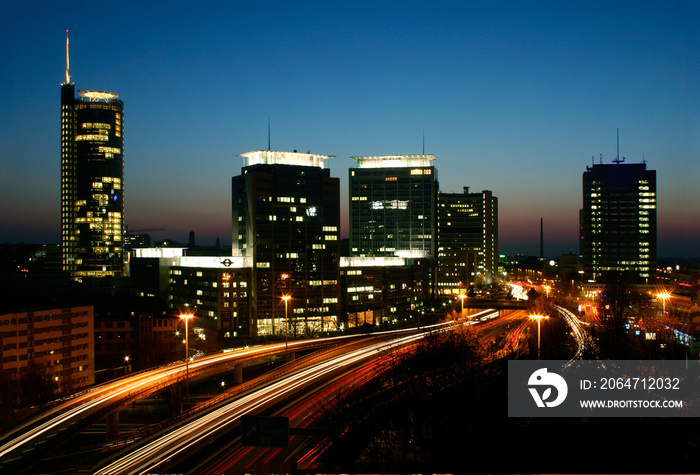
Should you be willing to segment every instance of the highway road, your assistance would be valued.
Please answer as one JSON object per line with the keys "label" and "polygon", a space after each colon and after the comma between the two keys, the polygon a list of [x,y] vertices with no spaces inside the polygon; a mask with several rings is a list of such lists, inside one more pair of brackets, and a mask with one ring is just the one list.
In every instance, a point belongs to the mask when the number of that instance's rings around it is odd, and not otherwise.
{"label": "highway road", "polygon": [[[35,457],[54,440],[58,437],[64,437],[89,420],[104,415],[130,400],[140,397],[173,383],[181,380],[185,377],[186,367],[184,361],[134,374],[90,389],[67,398],[4,434],[0,439],[0,471],[12,471],[12,467],[20,464],[31,457]],[[189,364],[190,378],[194,375],[243,362],[250,359],[284,353],[287,344],[289,351],[300,351],[340,344],[344,341],[366,337],[366,335],[335,337],[293,341],[233,350],[199,358]]]}
{"label": "highway road", "polygon": [[[397,355],[395,352],[361,364],[357,367],[347,367],[345,371],[333,378],[328,378],[305,392],[297,394],[293,400],[289,400],[270,415],[288,418],[290,430],[289,445],[285,448],[271,448],[243,446],[239,436],[233,438],[204,459],[196,456],[196,465],[191,472],[203,475],[214,475],[224,473],[293,473],[297,470],[315,472],[315,462],[328,446],[329,440],[325,434],[313,429],[317,426],[317,420],[325,408],[331,406],[391,366]],[[405,352],[410,347],[404,347]]]}
{"label": "highway road", "polygon": [[[422,328],[420,334],[415,334],[416,329],[363,335],[369,346],[348,345],[347,353],[335,356],[271,384],[263,389],[247,394],[160,437],[101,468],[99,473],[134,473],[167,471],[181,463],[202,444],[212,442],[219,435],[229,433],[238,427],[241,415],[262,412],[274,407],[284,407],[301,394],[308,399],[332,382],[359,371],[367,371],[383,354],[418,342],[427,332],[443,330],[453,325],[478,326],[480,338],[485,353],[497,358],[518,348],[521,333],[531,321],[523,311],[500,312],[492,310],[485,310],[455,321]],[[48,410],[42,417],[20,427],[4,438],[0,447],[0,471],[9,471],[28,457],[41,455],[40,449],[69,433],[87,419],[92,419],[109,411],[128,401],[183,378],[186,366],[182,362],[130,376],[95,388],[75,396]],[[254,358],[283,353],[285,344],[278,343],[259,347],[245,348],[209,356],[193,361],[189,366],[191,375]],[[332,338],[288,342],[290,351],[299,351],[315,346],[336,345],[361,339],[356,337]],[[573,317],[572,331],[582,347],[591,343],[577,318]],[[306,413],[300,406],[294,409],[297,418]],[[285,459],[278,453],[273,459]],[[234,463],[239,468],[242,459]]]}
{"label": "highway road", "polygon": [[[479,325],[488,326],[487,339],[491,338],[490,331],[503,335],[505,327],[512,326],[515,333],[522,326],[513,324],[511,315],[519,315],[523,312],[513,312],[499,317],[497,311],[487,310],[463,319],[424,327],[421,334],[396,335],[392,340],[377,342],[361,348],[350,349],[347,353],[326,359],[316,365],[302,370],[254,392],[233,401],[153,439],[115,460],[99,467],[95,472],[99,474],[183,472],[191,470],[193,453],[197,459],[202,448],[214,444],[218,438],[232,438],[232,432],[240,426],[240,419],[242,415],[258,414],[288,405],[290,400],[306,401],[307,407],[294,407],[290,410],[297,419],[291,418],[296,424],[309,407],[308,402],[314,400],[318,393],[334,381],[352,374],[354,378],[389,353],[403,349],[407,346],[415,344],[431,332],[447,330],[455,326],[466,326]],[[215,473],[228,466],[235,466],[235,471],[240,471],[243,465],[262,463],[268,466],[271,460],[286,456],[287,451],[273,450],[270,455],[262,456],[261,452],[238,446],[234,455],[226,456],[219,466],[213,461]],[[505,341],[512,341],[514,332]]]}
{"label": "highway road", "polygon": [[239,398],[166,433],[133,450],[124,456],[95,470],[95,474],[152,473],[168,473],[177,469],[178,464],[185,460],[203,446],[238,427],[242,415],[260,413],[307,389],[315,387],[319,380],[331,378],[366,361],[374,359],[380,354],[411,344],[423,338],[427,332],[416,334],[412,331],[388,341],[380,341],[325,360],[320,363],[283,378],[261,389]]}
{"label": "highway road", "polygon": [[558,305],[554,305],[555,310],[557,311],[568,324],[572,331],[572,335],[577,344],[577,353],[573,356],[572,361],[581,359],[585,356],[589,358],[593,357],[597,359],[600,358],[600,351],[590,335],[585,329],[583,323],[572,312],[565,308]]}
{"label": "highway road", "polygon": [[[330,440],[319,432],[304,433],[305,429],[317,426],[315,422],[320,413],[320,409],[334,403],[335,398],[347,396],[355,389],[377,375],[391,364],[392,355],[384,355],[374,360],[365,362],[360,366],[303,393],[297,394],[294,400],[289,400],[271,415],[289,417],[290,427],[300,429],[299,433],[290,433],[289,448],[267,448],[242,446],[238,437],[225,444],[205,462],[201,462],[194,468],[193,473],[208,474],[230,473],[269,472],[290,473],[296,470],[313,472],[317,470],[316,461],[328,447]],[[455,324],[473,328],[483,350],[482,357],[485,361],[494,358],[493,352],[488,349],[492,340],[497,339],[497,343],[501,348],[495,357],[517,350],[520,335],[530,320],[523,311],[500,312],[488,310],[459,319]],[[179,466],[184,471],[192,467]]]}

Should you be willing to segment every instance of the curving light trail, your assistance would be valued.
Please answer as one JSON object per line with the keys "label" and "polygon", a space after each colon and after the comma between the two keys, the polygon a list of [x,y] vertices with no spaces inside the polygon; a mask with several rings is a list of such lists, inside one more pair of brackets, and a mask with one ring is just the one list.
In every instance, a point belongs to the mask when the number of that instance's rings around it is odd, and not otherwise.
{"label": "curving light trail", "polygon": [[[223,448],[207,462],[192,470],[203,475],[213,475],[225,473],[252,473],[256,467],[265,467],[272,472],[289,472],[289,467],[296,466],[298,470],[308,471],[316,458],[327,448],[328,439],[324,437],[310,449],[306,444],[306,437],[290,434],[289,448],[266,448],[243,446],[237,443],[230,447]],[[389,367],[388,363],[396,353],[392,353],[353,369],[336,379],[331,380],[320,391],[312,390],[299,394],[292,405],[273,415],[288,417],[290,426],[299,429],[309,429],[320,415],[319,408],[329,399],[335,402],[338,392],[347,393],[364,384]],[[289,460],[297,460],[293,465]]]}
{"label": "curving light trail", "polygon": [[225,405],[182,426],[133,451],[122,458],[99,469],[95,474],[147,473],[157,471],[158,467],[174,461],[179,455],[191,450],[199,444],[206,443],[205,439],[215,437],[217,432],[230,429],[229,424],[239,424],[241,415],[259,412],[279,401],[311,385],[317,380],[356,364],[375,357],[379,352],[410,344],[425,337],[424,333],[400,337],[388,342],[377,343],[325,361]]}
{"label": "curving light trail", "polygon": [[[43,421],[35,421],[35,426],[27,428],[18,428],[10,440],[0,446],[0,470],[6,465],[17,461],[26,456],[36,448],[87,417],[118,404],[122,401],[153,388],[184,377],[186,373],[186,366],[183,362],[138,373],[85,391],[42,414]],[[284,342],[250,348],[242,348],[200,358],[189,364],[189,373],[225,363],[266,355],[282,351],[287,347],[291,350],[298,350],[310,344],[329,343],[358,337],[354,335],[286,342]]]}
{"label": "curving light trail", "polygon": [[587,350],[597,358],[599,358],[599,350],[592,338],[583,327],[582,323],[572,312],[565,308],[554,304],[554,307],[567,323],[570,327],[575,340],[577,344],[577,352],[571,360],[570,362],[581,359]]}
{"label": "curving light trail", "polygon": [[512,283],[508,283],[507,285],[511,288],[511,292],[513,297],[519,300],[528,300],[527,292],[521,285]]}
{"label": "curving light trail", "polygon": [[[56,406],[47,410],[35,419],[4,434],[5,443],[0,446],[0,470],[26,457],[30,456],[33,451],[86,418],[100,413],[140,394],[185,377],[186,369],[185,363],[181,362],[131,375],[127,377],[101,385],[75,395]],[[330,344],[347,339],[358,338],[357,334],[345,336],[296,341],[249,348],[242,348],[200,358],[189,364],[190,373],[227,363],[263,356],[282,351],[287,347],[292,351],[298,351],[312,344]],[[422,331],[439,331],[451,323],[443,323],[421,328]],[[414,328],[382,333],[399,335],[418,331]],[[362,337],[380,334],[376,332]]]}
{"label": "curving light trail", "polygon": [[471,315],[469,321],[457,322],[449,321],[425,326],[420,329],[424,332],[415,334],[415,328],[391,332],[397,337],[392,340],[377,343],[322,362],[229,403],[184,425],[133,451],[120,459],[101,468],[96,474],[135,473],[153,472],[155,468],[173,461],[181,454],[204,442],[205,438],[214,437],[217,432],[228,430],[240,422],[240,417],[245,414],[260,412],[278,401],[288,397],[327,376],[376,357],[379,352],[390,351],[415,343],[430,333],[445,331],[457,325],[470,325],[487,316],[491,317],[498,314],[490,309]]}

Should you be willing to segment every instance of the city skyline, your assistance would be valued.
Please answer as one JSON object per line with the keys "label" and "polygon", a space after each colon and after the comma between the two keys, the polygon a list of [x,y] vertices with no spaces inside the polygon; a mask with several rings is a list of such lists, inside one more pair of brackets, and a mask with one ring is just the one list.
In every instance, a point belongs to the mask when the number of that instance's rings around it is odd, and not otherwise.
{"label": "city skyline", "polygon": [[106,3],[86,9],[75,1],[33,8],[31,2],[7,7],[5,35],[8,90],[0,108],[0,198],[3,202],[1,242],[60,243],[60,84],[63,79],[65,29],[71,30],[71,76],[77,88],[115,91],[125,103],[125,223],[134,228],[164,228],[153,239],[171,238],[186,242],[189,231],[195,231],[198,244],[211,245],[217,237],[228,244],[231,231],[230,180],[242,170],[241,152],[268,147],[268,122],[272,149],[334,155],[329,164],[331,175],[341,180],[341,238],[348,235],[348,172],[354,156],[427,153],[435,155],[441,192],[491,190],[499,199],[499,248],[502,253],[539,254],[539,218],[544,220],[544,255],[578,252],[578,212],[581,207],[581,176],[589,164],[612,162],[616,155],[616,129],[620,128],[620,157],[658,172],[658,256],[700,256],[699,134],[699,5],[692,3],[625,2],[582,6],[555,2],[480,2],[280,3],[212,3],[194,11],[185,3]]}

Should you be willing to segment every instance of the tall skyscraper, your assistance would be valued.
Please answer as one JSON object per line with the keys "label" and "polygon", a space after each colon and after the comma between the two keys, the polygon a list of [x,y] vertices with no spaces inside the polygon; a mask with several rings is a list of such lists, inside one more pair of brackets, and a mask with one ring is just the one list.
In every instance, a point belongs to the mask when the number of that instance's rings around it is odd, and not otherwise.
{"label": "tall skyscraper", "polygon": [[250,294],[251,320],[249,333],[253,335],[278,334],[288,330],[290,334],[313,333],[336,328],[338,324],[340,288],[339,282],[340,250],[339,230],[340,220],[339,179],[331,177],[325,163],[331,156],[306,153],[257,150],[239,155],[247,160],[242,174],[232,178],[232,232],[233,254],[250,260],[252,289],[237,289]]}
{"label": "tall skyscraper", "polygon": [[75,97],[75,86],[69,79],[68,32],[66,42],[66,80],[61,87],[61,235],[63,269],[69,272],[74,280],[96,277],[121,276],[124,268],[123,231],[124,200],[123,193],[124,180],[123,159],[124,142],[123,137],[123,102],[117,99],[118,95],[110,92],[89,90],[79,90],[80,99]]}
{"label": "tall skyscraper", "polygon": [[607,271],[621,272],[631,275],[640,283],[648,283],[655,277],[657,234],[656,189],[656,171],[646,169],[646,164],[623,164],[619,160],[612,164],[594,164],[583,173],[583,207],[580,212],[580,250],[583,260],[584,272],[589,280],[596,280]]}
{"label": "tall skyscraper", "polygon": [[497,275],[498,269],[498,201],[488,189],[478,193],[469,193],[469,187],[464,187],[464,193],[439,193],[438,198],[438,290],[444,294],[453,294],[474,283],[490,284]]}
{"label": "tall skyscraper", "polygon": [[350,256],[368,256],[383,257],[390,256],[428,258],[434,263],[436,258],[438,181],[436,168],[430,163],[436,159],[433,155],[396,155],[382,156],[350,157],[356,161],[356,167],[349,170],[350,196]]}

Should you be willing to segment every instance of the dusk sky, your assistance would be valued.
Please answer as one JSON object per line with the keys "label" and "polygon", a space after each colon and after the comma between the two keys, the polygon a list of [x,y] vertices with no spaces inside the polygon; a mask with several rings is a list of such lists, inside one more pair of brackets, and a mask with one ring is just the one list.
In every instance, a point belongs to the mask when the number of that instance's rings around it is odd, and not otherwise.
{"label": "dusk sky", "polygon": [[700,256],[700,2],[480,1],[234,1],[4,2],[0,18],[0,36],[3,46],[0,107],[0,242],[55,243],[60,242],[60,84],[65,80],[65,31],[70,30],[70,75],[77,89],[105,90],[119,94],[125,106],[125,221],[131,228],[165,228],[151,236],[186,241],[192,229],[201,245],[231,242],[231,177],[241,173],[241,152],[267,148],[269,118],[272,150],[327,153],[332,176],[341,178],[342,237],[347,237],[348,171],[354,164],[350,156],[423,153],[435,154],[441,191],[492,190],[499,200],[499,251],[506,254],[539,254],[540,217],[544,219],[546,256],[578,251],[578,213],[582,203],[581,179],[587,165],[612,162],[616,155],[616,130],[620,130],[620,156],[628,163],[646,162],[657,174],[659,256]]}

